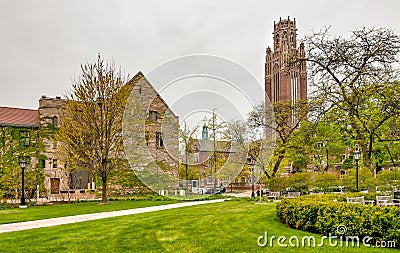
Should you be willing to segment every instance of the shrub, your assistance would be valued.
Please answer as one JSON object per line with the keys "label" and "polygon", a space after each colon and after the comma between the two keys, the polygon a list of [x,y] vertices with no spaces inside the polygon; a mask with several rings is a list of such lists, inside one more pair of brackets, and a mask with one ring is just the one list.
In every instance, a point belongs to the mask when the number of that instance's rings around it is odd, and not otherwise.
{"label": "shrub", "polygon": [[[277,206],[277,214],[280,221],[288,225],[289,227],[306,231],[328,235],[339,235],[336,230],[339,225],[343,225],[347,227],[347,232],[345,236],[358,236],[361,241],[366,235],[372,238],[371,242],[378,240],[385,241],[394,241],[397,247],[399,247],[400,241],[399,237],[400,233],[400,208],[395,206],[385,206],[387,207],[345,203],[347,197],[353,197],[361,194],[338,195],[330,194],[328,195],[322,195],[304,196],[293,199],[283,199]],[[366,199],[373,199],[374,194],[367,194]],[[336,198],[337,202],[332,201]]]}

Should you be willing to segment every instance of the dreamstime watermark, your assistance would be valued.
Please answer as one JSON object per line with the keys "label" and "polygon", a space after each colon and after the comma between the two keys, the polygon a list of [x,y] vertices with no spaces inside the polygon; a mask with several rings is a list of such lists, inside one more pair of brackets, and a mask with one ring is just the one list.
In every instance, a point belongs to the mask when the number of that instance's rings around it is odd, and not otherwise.
{"label": "dreamstime watermark", "polygon": [[264,232],[264,235],[259,236],[257,240],[258,246],[263,247],[272,247],[277,244],[280,247],[322,247],[326,246],[335,247],[360,247],[361,244],[366,247],[381,248],[395,248],[396,246],[395,241],[381,241],[377,240],[374,244],[371,237],[367,236],[361,239],[357,236],[346,236],[347,231],[347,227],[343,225],[339,225],[336,229],[338,235],[332,235],[330,232],[328,236],[322,236],[319,240],[314,236],[301,236],[303,237],[295,236],[288,237],[283,235],[277,236],[273,235],[269,236],[267,231]]}

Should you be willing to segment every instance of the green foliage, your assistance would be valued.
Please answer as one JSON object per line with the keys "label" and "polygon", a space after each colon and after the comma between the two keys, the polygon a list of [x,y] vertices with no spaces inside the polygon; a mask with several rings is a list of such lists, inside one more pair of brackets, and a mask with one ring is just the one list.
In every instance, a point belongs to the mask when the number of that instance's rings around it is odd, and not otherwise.
{"label": "green foliage", "polygon": [[[188,180],[192,180],[200,178],[199,177],[199,166],[195,165],[189,165],[188,164],[187,169]],[[186,177],[186,165],[184,164],[180,164],[179,167],[179,178],[181,179],[185,179]]]}
{"label": "green foliage", "polygon": [[[284,223],[293,228],[326,235],[338,235],[336,230],[339,225],[343,225],[347,227],[347,232],[345,236],[357,236],[361,239],[367,235],[375,240],[394,241],[398,247],[400,241],[398,235],[400,228],[400,209],[396,207],[386,207],[344,203],[347,196],[355,196],[355,194],[350,195],[335,195],[305,196],[294,199],[286,199],[277,204],[277,217]],[[366,197],[371,198],[373,194]]]}
{"label": "green foliage", "polygon": [[398,187],[400,184],[400,169],[396,168],[392,170],[384,170],[380,171],[377,175],[378,188],[379,190],[383,189],[388,190],[393,190],[394,187]]}
{"label": "green foliage", "polygon": [[[375,189],[376,181],[372,173],[369,169],[362,167],[360,168],[359,169],[359,190],[371,190]],[[345,174],[341,180],[341,184],[346,187],[346,190],[351,191],[355,191],[356,189],[356,171],[355,169],[351,169],[346,176]]]}
{"label": "green foliage", "polygon": [[[147,192],[147,188],[137,176],[134,171],[130,168],[127,163],[125,167],[121,167],[117,170],[112,171],[109,177],[110,188],[109,191],[110,196],[124,196],[137,195],[138,193],[142,193]],[[100,184],[100,179],[99,182]]]}
{"label": "green foliage", "polygon": [[311,165],[316,169],[320,171],[327,171],[333,164],[338,162],[341,157],[346,146],[345,139],[340,131],[340,124],[336,121],[330,122],[329,117],[331,116],[327,114],[323,120],[313,122],[311,121],[307,121],[302,124],[299,129],[295,131],[293,136],[290,141],[290,148],[287,156],[289,160],[293,161],[292,165],[300,168],[301,169],[306,169],[307,165]]}
{"label": "green foliage", "polygon": [[287,183],[291,190],[300,192],[304,193],[309,191],[308,190],[311,184],[312,173],[310,172],[299,172],[301,173],[296,173],[292,175],[287,179]]}
{"label": "green foliage", "polygon": [[1,199],[6,192],[8,197],[12,192],[12,197],[19,198],[18,194],[14,194],[16,190],[20,191],[21,187],[21,169],[19,165],[19,159],[24,158],[27,162],[27,166],[25,170],[25,187],[27,198],[31,197],[34,193],[38,184],[39,186],[39,190],[44,191],[44,170],[38,166],[37,161],[46,158],[43,154],[45,150],[45,146],[43,142],[44,138],[48,137],[47,131],[47,127],[36,128],[9,126],[1,126],[0,129],[0,191],[0,197]]}
{"label": "green foliage", "polygon": [[346,158],[342,163],[341,167],[344,169],[349,169],[353,167],[353,163],[352,165],[353,160],[350,158]]}
{"label": "green foliage", "polygon": [[268,189],[272,191],[277,192],[281,191],[287,188],[288,186],[288,178],[284,177],[274,177],[269,179],[268,178],[267,185]]}
{"label": "green foliage", "polygon": [[329,192],[332,187],[340,185],[339,184],[337,177],[335,175],[327,173],[319,173],[315,176],[314,180],[313,185],[318,188],[323,190],[325,192]]}

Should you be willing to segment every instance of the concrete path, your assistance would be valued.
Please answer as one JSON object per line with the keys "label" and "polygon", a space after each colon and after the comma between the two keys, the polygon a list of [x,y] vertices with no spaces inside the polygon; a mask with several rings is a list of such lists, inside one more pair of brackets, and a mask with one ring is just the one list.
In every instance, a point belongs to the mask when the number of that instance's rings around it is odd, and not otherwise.
{"label": "concrete path", "polygon": [[191,206],[214,203],[223,202],[225,199],[216,199],[218,200],[197,201],[180,203],[163,205],[140,208],[124,210],[107,212],[88,214],[54,218],[24,222],[5,224],[0,225],[0,233],[11,232],[46,227],[68,224],[87,221],[96,220],[106,218],[114,217],[137,214],[157,211],[173,209],[183,207]]}

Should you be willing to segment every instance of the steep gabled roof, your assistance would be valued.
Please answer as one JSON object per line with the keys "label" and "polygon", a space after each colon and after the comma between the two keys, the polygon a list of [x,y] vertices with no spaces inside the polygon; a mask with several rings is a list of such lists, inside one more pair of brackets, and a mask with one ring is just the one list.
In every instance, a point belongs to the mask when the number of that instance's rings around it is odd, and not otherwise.
{"label": "steep gabled roof", "polygon": [[140,70],[136,75],[131,78],[126,84],[127,85],[131,85],[129,86],[133,87],[137,84],[139,80],[144,79],[148,84],[154,91],[161,100],[166,106],[170,112],[171,112],[174,117],[178,118],[178,117],[172,110],[162,97],[160,96],[158,92],[155,88],[144,75]]}
{"label": "steep gabled roof", "polygon": [[0,105],[0,125],[20,126],[33,127],[38,127],[38,121],[39,117],[38,114],[38,110],[24,109],[19,108],[1,107]]}

